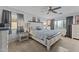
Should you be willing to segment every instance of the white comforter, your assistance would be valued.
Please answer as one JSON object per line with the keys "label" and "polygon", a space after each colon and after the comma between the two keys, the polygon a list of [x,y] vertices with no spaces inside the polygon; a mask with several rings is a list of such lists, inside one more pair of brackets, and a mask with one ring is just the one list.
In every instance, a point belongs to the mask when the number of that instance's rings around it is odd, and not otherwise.
{"label": "white comforter", "polygon": [[49,39],[55,37],[53,36],[58,36],[56,35],[60,33],[60,32],[56,30],[51,30],[44,29],[40,30],[31,30],[31,34],[37,38],[38,38],[43,40],[48,38]]}

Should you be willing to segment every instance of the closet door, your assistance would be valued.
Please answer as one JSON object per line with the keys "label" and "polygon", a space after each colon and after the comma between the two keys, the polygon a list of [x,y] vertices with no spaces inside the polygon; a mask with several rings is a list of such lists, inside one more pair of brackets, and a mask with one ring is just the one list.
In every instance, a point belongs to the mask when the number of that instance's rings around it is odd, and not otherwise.
{"label": "closet door", "polygon": [[73,20],[73,16],[69,16],[71,17],[67,17],[66,20],[66,35],[67,37],[71,37],[72,35],[72,28]]}

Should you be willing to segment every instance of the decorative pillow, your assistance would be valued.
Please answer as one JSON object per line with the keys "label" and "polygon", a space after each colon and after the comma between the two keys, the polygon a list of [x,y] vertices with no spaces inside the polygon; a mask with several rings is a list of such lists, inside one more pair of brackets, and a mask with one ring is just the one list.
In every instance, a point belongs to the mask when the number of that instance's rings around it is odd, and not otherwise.
{"label": "decorative pillow", "polygon": [[42,30],[42,28],[38,26],[37,28],[36,26],[36,30]]}

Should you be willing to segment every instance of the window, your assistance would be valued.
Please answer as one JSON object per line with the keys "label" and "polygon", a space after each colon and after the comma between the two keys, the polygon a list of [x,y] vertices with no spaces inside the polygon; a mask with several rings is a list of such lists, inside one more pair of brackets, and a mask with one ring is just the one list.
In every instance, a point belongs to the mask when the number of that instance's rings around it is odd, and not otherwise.
{"label": "window", "polygon": [[15,21],[16,22],[11,22],[11,29],[17,29],[17,22]]}
{"label": "window", "polygon": [[12,16],[11,27],[12,30],[16,30],[17,28],[17,18],[16,13],[13,13]]}
{"label": "window", "polygon": [[59,21],[55,21],[55,27],[54,25],[55,29],[61,29],[66,28],[66,20],[57,20]]}

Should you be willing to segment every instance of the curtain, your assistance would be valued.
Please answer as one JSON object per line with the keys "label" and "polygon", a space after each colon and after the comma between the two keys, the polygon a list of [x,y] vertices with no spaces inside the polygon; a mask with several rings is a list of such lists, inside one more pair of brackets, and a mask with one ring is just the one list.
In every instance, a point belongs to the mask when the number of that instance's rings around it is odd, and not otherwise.
{"label": "curtain", "polygon": [[2,15],[2,22],[5,26],[6,27],[10,28],[9,29],[9,33],[11,33],[11,11],[5,10],[3,10]]}
{"label": "curtain", "polygon": [[11,19],[11,12],[7,10],[3,10],[2,15],[2,23],[7,24],[9,24],[9,22]]}

